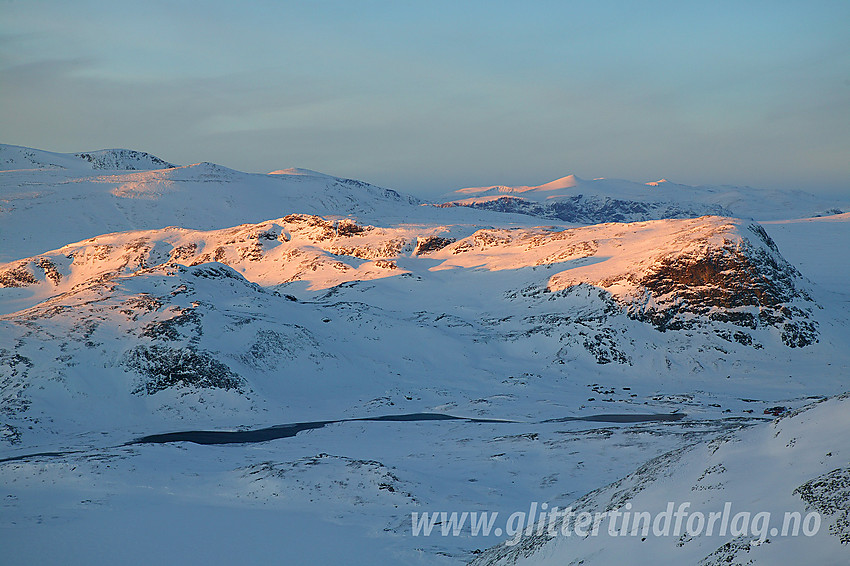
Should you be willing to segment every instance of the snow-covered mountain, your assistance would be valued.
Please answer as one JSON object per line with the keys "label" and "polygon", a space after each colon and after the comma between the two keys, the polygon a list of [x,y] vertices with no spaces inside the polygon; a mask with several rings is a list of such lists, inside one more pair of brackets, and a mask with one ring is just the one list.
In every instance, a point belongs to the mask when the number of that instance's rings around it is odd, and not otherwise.
{"label": "snow-covered mountain", "polygon": [[107,149],[95,151],[75,153],[58,153],[24,147],[5,144],[0,144],[0,169],[4,171],[13,170],[31,170],[58,169],[67,171],[104,170],[149,170],[171,168],[176,166],[146,152],[124,149]]}
{"label": "snow-covered mountain", "polygon": [[[0,540],[11,562],[90,563],[91,533],[109,530],[103,549],[130,553],[139,561],[217,562],[291,560],[298,562],[443,563],[542,557],[554,546],[531,536],[509,552],[501,535],[413,536],[411,512],[488,509],[506,515],[535,501],[605,505],[612,490],[637,498],[700,485],[697,460],[728,469],[728,483],[740,482],[747,460],[735,450],[764,455],[763,469],[787,465],[767,419],[844,392],[850,366],[848,297],[836,282],[850,274],[829,244],[850,234],[848,216],[764,223],[721,216],[574,225],[463,207],[432,207],[388,189],[300,169],[250,175],[208,163],[185,167],[95,171],[90,160],[66,154],[67,164],[32,151],[31,166],[2,172],[0,313]],[[780,421],[781,440],[842,454],[840,446],[815,443],[816,430],[840,430],[843,398]],[[800,455],[793,472],[766,477],[760,490],[796,488],[824,474],[814,448]],[[167,441],[171,432],[215,440],[232,431],[243,435],[222,446]],[[687,556],[707,556],[730,541],[692,541],[684,546]],[[109,167],[140,163],[133,153],[105,152],[95,160]],[[744,488],[724,491],[721,478],[705,505],[730,497],[745,504]],[[627,491],[648,478],[676,473],[680,483]],[[590,556],[593,541],[552,556]],[[774,505],[798,505],[801,497],[789,495]],[[203,550],[185,545],[186,538],[206,541]]]}
{"label": "snow-covered mountain", "polygon": [[538,186],[497,186],[464,188],[445,195],[443,207],[460,206],[502,212],[526,214],[542,218],[582,224],[593,224],[605,222],[628,222],[662,219],[692,218],[707,215],[717,215],[762,220],[786,218],[791,214],[801,218],[842,212],[841,205],[846,210],[848,203],[840,203],[802,191],[762,190],[749,187],[719,186],[690,186],[670,182],[664,179],[647,183],[604,178],[587,180],[571,175]]}
{"label": "snow-covered mountain", "polygon": [[0,163],[6,170],[0,171],[0,239],[5,243],[0,252],[0,261],[18,259],[72,242],[109,232],[177,226],[196,229],[224,228],[293,212],[328,215],[353,215],[371,220],[414,216],[419,201],[413,197],[359,181],[334,177],[306,170],[295,169],[276,171],[267,175],[244,173],[209,163],[175,167],[147,154],[126,150],[108,150],[78,154],[57,154],[0,144]]}
{"label": "snow-covered mountain", "polygon": [[[649,323],[661,331],[687,329],[723,322],[719,335],[751,346],[750,331],[768,327],[781,331],[781,340],[789,347],[803,347],[818,341],[817,323],[813,318],[814,303],[795,268],[786,262],[762,228],[757,224],[714,217],[687,220],[605,225],[571,229],[481,229],[464,238],[450,227],[420,227],[380,228],[347,220],[331,222],[321,217],[296,214],[268,222],[209,232],[172,228],[154,231],[118,233],[94,238],[53,251],[0,266],[0,286],[17,289],[7,299],[10,308],[17,310],[119,276],[155,272],[171,273],[181,265],[193,266],[213,262],[225,263],[251,281],[268,289],[298,281],[308,283],[308,289],[326,289],[346,283],[379,279],[424,271],[418,263],[427,262],[430,271],[453,269],[483,269],[494,272],[545,268],[547,272],[528,288],[505,291],[517,296],[568,295],[579,289],[598,289],[601,297],[622,308],[633,319]],[[622,361],[629,357],[617,352],[612,358]]]}
{"label": "snow-covered mountain", "polygon": [[[574,534],[575,519],[571,518],[565,531],[571,536],[559,536],[561,525],[556,523],[555,536],[532,534],[511,547],[503,545],[492,548],[474,561],[475,565],[531,565],[582,564],[587,566],[633,562],[637,547],[641,563],[717,565],[736,564],[766,565],[811,563],[816,564],[840,564],[850,542],[850,444],[846,432],[850,424],[850,399],[845,394],[792,412],[775,421],[668,453],[641,466],[637,471],[574,502],[560,502],[562,509],[571,506],[575,513],[628,512],[634,518],[638,512],[664,513],[671,501],[676,511],[685,502],[680,529],[676,533],[673,515],[667,533],[654,536],[653,526],[644,535],[642,522],[632,535],[633,524],[621,515],[614,520],[613,536],[608,532],[609,520],[596,536],[581,536]],[[711,513],[720,513],[729,505],[727,527],[716,521],[709,536],[706,518]],[[658,533],[665,533],[662,521],[658,520]]]}

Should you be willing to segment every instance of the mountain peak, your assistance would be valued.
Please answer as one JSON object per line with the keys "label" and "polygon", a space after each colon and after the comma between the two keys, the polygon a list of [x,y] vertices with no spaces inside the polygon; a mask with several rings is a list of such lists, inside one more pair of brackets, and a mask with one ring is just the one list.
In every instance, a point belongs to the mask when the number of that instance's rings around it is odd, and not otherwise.
{"label": "mountain peak", "polygon": [[93,169],[118,170],[149,170],[174,168],[175,165],[165,161],[160,158],[146,152],[134,150],[117,148],[119,149],[105,149],[89,152],[74,153],[74,156],[90,163]]}
{"label": "mountain peak", "polygon": [[155,170],[172,168],[176,166],[147,152],[127,149],[103,149],[94,151],[73,153],[58,153],[25,147],[6,144],[0,144],[0,169],[5,170],[90,170]]}
{"label": "mountain peak", "polygon": [[533,187],[532,190],[546,191],[551,190],[559,190],[567,188],[571,188],[577,186],[582,180],[573,174],[571,174],[536,187]]}

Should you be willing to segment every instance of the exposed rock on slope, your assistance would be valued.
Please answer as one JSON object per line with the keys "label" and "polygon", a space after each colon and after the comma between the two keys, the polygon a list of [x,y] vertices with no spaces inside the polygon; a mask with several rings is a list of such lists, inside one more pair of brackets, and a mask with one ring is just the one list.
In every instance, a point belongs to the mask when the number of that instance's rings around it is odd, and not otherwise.
{"label": "exposed rock on slope", "polygon": [[[80,406],[72,412],[84,422],[92,399],[111,399],[115,407],[149,404],[161,411],[178,411],[217,419],[252,406],[273,407],[299,390],[305,399],[318,395],[324,380],[348,374],[347,367],[384,368],[387,342],[398,355],[395,372],[377,371],[365,387],[381,390],[405,379],[419,384],[444,366],[420,363],[461,343],[476,350],[455,362],[486,359],[502,365],[503,352],[510,351],[520,366],[570,369],[590,365],[629,366],[651,374],[694,375],[714,373],[719,355],[764,363],[797,346],[819,347],[815,305],[803,289],[802,281],[756,224],[718,217],[575,228],[487,229],[410,225],[386,228],[296,213],[275,220],[206,232],[177,228],[108,234],[0,267],[2,309],[0,331],[15,348],[0,352],[0,393],[8,413],[7,430],[18,431],[47,416],[52,396],[70,395]],[[87,358],[96,360],[97,367],[74,367]],[[351,344],[337,342],[344,335]]]}
{"label": "exposed rock on slope", "polygon": [[650,322],[661,330],[690,328],[706,320],[726,322],[742,328],[731,334],[737,342],[749,344],[753,342],[745,330],[772,326],[781,330],[783,342],[790,347],[801,347],[817,341],[818,330],[809,315],[814,304],[807,292],[801,287],[802,278],[795,268],[783,259],[775,245],[759,225],[752,223],[708,221],[702,224],[685,221],[692,234],[671,234],[674,250],[657,250],[649,260],[641,260],[598,278],[576,280],[575,274],[567,271],[552,278],[550,290],[557,290],[576,283],[590,283],[608,290],[626,306],[631,317]]}
{"label": "exposed rock on slope", "polygon": [[32,258],[0,266],[0,286],[33,288],[35,301],[73,288],[90,280],[149,269],[170,270],[176,266],[220,262],[233,267],[250,280],[266,287],[302,280],[316,290],[355,280],[377,279],[406,272],[397,268],[398,259],[423,257],[440,262],[432,270],[460,267],[495,271],[536,267],[559,270],[542,286],[522,293],[572,294],[578,286],[593,286],[606,292],[632,319],[649,322],[661,331],[688,329],[719,322],[716,332],[725,339],[761,348],[750,332],[760,328],[775,328],[788,347],[803,347],[818,340],[817,322],[811,316],[815,305],[804,288],[798,271],[783,259],[775,245],[758,224],[716,217],[628,224],[611,224],[565,230],[483,229],[457,241],[434,234],[444,229],[436,228],[424,236],[417,227],[395,228],[364,227],[346,219],[333,222],[317,216],[295,214],[271,221],[204,233],[175,228],[101,236]]}
{"label": "exposed rock on slope", "polygon": [[93,169],[110,170],[148,170],[172,168],[176,166],[146,152],[124,149],[110,149],[91,152],[78,153],[74,155],[90,163]]}

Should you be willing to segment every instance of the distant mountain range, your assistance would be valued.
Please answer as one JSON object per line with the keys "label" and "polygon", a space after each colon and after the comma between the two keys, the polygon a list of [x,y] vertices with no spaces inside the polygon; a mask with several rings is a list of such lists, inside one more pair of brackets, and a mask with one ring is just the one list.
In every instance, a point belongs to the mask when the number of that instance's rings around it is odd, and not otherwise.
{"label": "distant mountain range", "polygon": [[692,218],[707,215],[731,216],[750,219],[765,220],[788,218],[789,214],[805,217],[841,213],[848,207],[843,203],[839,209],[834,200],[802,191],[765,190],[748,187],[722,186],[692,186],[673,183],[666,180],[644,183],[612,179],[586,180],[570,175],[539,186],[496,186],[459,189],[444,196],[442,206],[461,206],[503,212],[526,214],[542,218],[584,224],[593,224],[605,222],[629,222],[668,218]]}
{"label": "distant mountain range", "polygon": [[[0,165],[10,170],[0,172],[0,235],[7,243],[0,251],[0,262],[15,259],[107,232],[175,226],[198,229],[214,229],[263,220],[295,211],[313,214],[340,215],[358,214],[373,219],[393,217],[420,204],[416,198],[359,181],[334,177],[306,170],[293,169],[264,174],[244,173],[209,163],[177,167],[149,154],[128,150],[107,150],[76,154],[59,154],[0,144]],[[34,230],[32,222],[40,224],[43,228]]]}
{"label": "distant mountain range", "polygon": [[171,168],[176,166],[146,152],[124,149],[108,149],[89,152],[71,153],[58,153],[24,147],[5,144],[0,144],[0,166],[3,171],[21,169],[99,170],[147,170]]}

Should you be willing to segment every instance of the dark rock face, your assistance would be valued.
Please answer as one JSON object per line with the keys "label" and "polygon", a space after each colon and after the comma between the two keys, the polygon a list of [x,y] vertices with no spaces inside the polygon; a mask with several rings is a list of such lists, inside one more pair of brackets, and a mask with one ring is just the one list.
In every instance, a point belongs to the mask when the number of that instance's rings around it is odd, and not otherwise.
{"label": "dark rock face", "polygon": [[[795,281],[801,277],[798,271],[779,254],[774,244],[760,226],[750,224],[749,229],[765,246],[760,246],[746,239],[738,243],[729,242],[723,246],[690,251],[665,257],[643,275],[639,283],[652,298],[652,303],[629,305],[629,313],[633,318],[649,322],[662,331],[688,328],[700,323],[693,315],[712,321],[730,323],[736,326],[752,329],[771,326],[780,330],[783,342],[789,347],[803,347],[818,341],[817,324],[809,319],[809,313],[792,303],[813,303],[807,293],[796,286]],[[730,337],[741,344],[752,345],[752,338],[745,332],[736,332]]]}
{"label": "dark rock face", "polygon": [[613,332],[609,330],[598,332],[591,336],[583,336],[583,347],[594,356],[598,364],[602,365],[614,362],[621,364],[632,365],[632,361],[628,355],[620,349],[619,345]]}
{"label": "dark rock face", "polygon": [[790,347],[803,347],[809,345],[818,341],[818,333],[816,323],[805,321],[800,321],[796,322],[791,322],[784,324],[781,337],[784,343]]}
{"label": "dark rock face", "polygon": [[427,237],[419,238],[413,253],[415,256],[427,254],[441,249],[455,242],[455,238],[450,238],[435,236],[429,236]]}
{"label": "dark rock face", "polygon": [[688,255],[666,258],[642,278],[641,284],[656,296],[660,296],[675,293],[680,300],[687,302],[691,311],[705,313],[713,307],[728,309],[746,306],[756,306],[778,308],[783,303],[791,301],[795,295],[793,279],[795,271],[791,265],[779,266],[775,259],[758,250],[735,250],[725,248],[712,250],[704,255]]}
{"label": "dark rock face", "polygon": [[348,219],[341,219],[337,225],[337,235],[343,237],[361,234],[367,230],[365,228]]}
{"label": "dark rock face", "polygon": [[0,414],[7,417],[26,411],[31,402],[24,396],[25,385],[28,371],[35,365],[30,359],[18,353],[4,348],[0,348]]}
{"label": "dark rock face", "polygon": [[171,318],[159,321],[149,323],[142,329],[141,336],[154,339],[174,340],[178,340],[184,337],[182,330],[183,327],[189,327],[190,337],[195,338],[201,334],[202,330],[202,317],[193,309],[184,309]]}
{"label": "dark rock face", "polygon": [[58,285],[61,280],[61,275],[58,271],[55,264],[47,258],[39,258],[36,265],[43,270],[45,277],[53,283],[53,285]]}
{"label": "dark rock face", "polygon": [[316,234],[314,235],[314,239],[319,242],[332,239],[337,236],[337,232],[332,222],[328,221],[321,217],[312,215],[302,214],[290,214],[282,219],[284,223],[298,226],[306,228],[317,228]]}
{"label": "dark rock face", "polygon": [[198,350],[191,346],[184,348],[173,348],[161,345],[152,345],[148,346],[138,346],[129,352],[125,361],[125,366],[143,375],[143,382],[131,393],[138,394],[152,394],[165,389],[178,386],[191,386],[202,388],[234,389],[241,392],[244,385],[244,380],[223,363],[215,359],[209,352]]}
{"label": "dark rock face", "polygon": [[0,287],[22,287],[37,284],[38,280],[26,269],[26,262],[22,262],[0,272]]}
{"label": "dark rock face", "polygon": [[813,479],[795,489],[793,493],[806,502],[809,508],[813,508],[832,519],[829,529],[830,534],[836,536],[843,545],[850,544],[850,468],[845,467],[836,469],[828,473]]}
{"label": "dark rock face", "polygon": [[79,153],[74,155],[80,158],[91,163],[93,169],[126,170],[151,169],[162,169],[175,167],[176,166],[148,153],[132,150],[118,149],[86,153]]}
{"label": "dark rock face", "polygon": [[39,279],[34,275],[40,270],[45,280],[49,280],[54,286],[58,285],[61,281],[62,277],[55,264],[48,257],[39,257],[26,260],[20,261],[5,269],[0,272],[0,288],[9,287],[24,287],[39,284]]}

